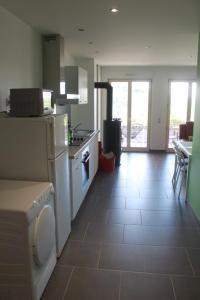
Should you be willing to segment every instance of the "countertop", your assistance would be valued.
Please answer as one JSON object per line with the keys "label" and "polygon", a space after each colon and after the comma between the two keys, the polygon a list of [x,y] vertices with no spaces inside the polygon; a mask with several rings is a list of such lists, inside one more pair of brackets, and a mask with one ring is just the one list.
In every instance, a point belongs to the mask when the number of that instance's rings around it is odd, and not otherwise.
{"label": "countertop", "polygon": [[80,146],[70,146],[69,144],[69,159],[75,159],[80,153],[92,140],[99,132],[99,130],[97,130],[93,132],[88,139],[83,142]]}

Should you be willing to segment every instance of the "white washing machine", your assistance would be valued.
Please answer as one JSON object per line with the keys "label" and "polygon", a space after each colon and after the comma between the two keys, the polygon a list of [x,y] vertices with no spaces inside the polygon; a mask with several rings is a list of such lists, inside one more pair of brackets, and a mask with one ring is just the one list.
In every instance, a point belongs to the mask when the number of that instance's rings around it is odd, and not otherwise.
{"label": "white washing machine", "polygon": [[53,187],[51,183],[45,182],[14,181],[8,180],[0,180],[0,299],[13,300],[30,300],[40,299],[56,263],[55,221],[53,205],[54,197]]}

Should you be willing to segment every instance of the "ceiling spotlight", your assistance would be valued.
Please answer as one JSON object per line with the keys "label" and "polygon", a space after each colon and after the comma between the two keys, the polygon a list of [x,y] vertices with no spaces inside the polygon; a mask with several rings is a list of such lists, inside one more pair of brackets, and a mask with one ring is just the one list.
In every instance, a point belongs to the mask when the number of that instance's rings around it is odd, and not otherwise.
{"label": "ceiling spotlight", "polygon": [[78,28],[78,31],[83,32],[86,30],[83,28]]}
{"label": "ceiling spotlight", "polygon": [[90,45],[93,45],[93,42],[91,41],[87,43]]}
{"label": "ceiling spotlight", "polygon": [[110,8],[111,13],[118,13],[119,11],[120,10],[116,8],[112,8],[111,10]]}

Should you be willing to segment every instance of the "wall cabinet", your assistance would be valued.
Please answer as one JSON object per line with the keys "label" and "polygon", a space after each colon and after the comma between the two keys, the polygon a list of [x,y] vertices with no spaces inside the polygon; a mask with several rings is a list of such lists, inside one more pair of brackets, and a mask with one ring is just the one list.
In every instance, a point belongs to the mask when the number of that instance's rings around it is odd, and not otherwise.
{"label": "wall cabinet", "polygon": [[72,103],[77,104],[84,104],[88,103],[88,84],[87,71],[82,68],[78,66],[67,66],[65,67],[64,68],[64,74],[66,86],[67,99]]}

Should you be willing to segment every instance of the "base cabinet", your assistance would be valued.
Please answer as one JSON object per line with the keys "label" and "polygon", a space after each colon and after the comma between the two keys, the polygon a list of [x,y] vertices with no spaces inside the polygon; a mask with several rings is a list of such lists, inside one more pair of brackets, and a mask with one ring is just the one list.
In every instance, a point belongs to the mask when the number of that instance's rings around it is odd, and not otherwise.
{"label": "base cabinet", "polygon": [[[70,160],[70,167],[71,179],[70,177],[71,183],[70,182],[71,191],[71,215],[72,221],[76,216],[78,211],[84,199],[93,180],[98,168],[98,137],[96,134],[91,140],[87,146],[82,148],[82,150],[76,158]],[[84,166],[82,162],[83,157],[83,153],[89,149],[90,156],[89,161],[89,177],[88,182],[83,184],[84,169]]]}
{"label": "base cabinet", "polygon": [[80,154],[77,158],[71,160],[70,162],[71,180],[71,214],[72,220],[74,219],[81,205],[82,201],[82,191],[81,187],[82,183],[81,156]]}
{"label": "base cabinet", "polygon": [[91,158],[90,159],[89,171],[90,175],[90,184],[91,184],[97,171],[98,167],[98,137],[97,134],[91,142],[89,146]]}

